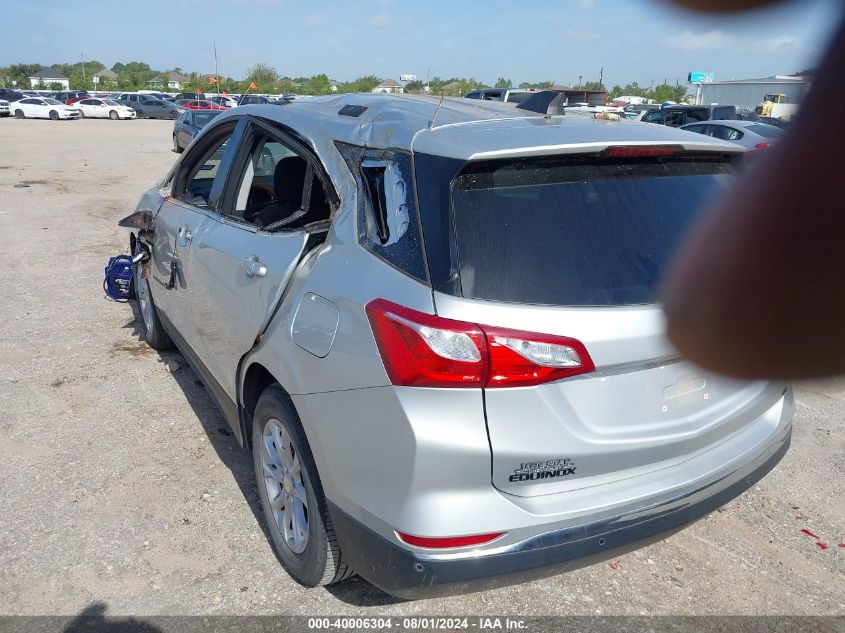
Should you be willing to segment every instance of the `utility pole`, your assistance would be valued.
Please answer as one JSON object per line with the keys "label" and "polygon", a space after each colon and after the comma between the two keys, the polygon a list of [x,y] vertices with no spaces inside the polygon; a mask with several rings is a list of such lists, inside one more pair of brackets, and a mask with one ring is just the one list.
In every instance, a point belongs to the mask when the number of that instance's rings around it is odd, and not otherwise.
{"label": "utility pole", "polygon": [[578,84],[579,88],[582,84],[582,79],[583,75],[579,75],[579,79]]}
{"label": "utility pole", "polygon": [[600,86],[603,85],[603,67],[601,67],[600,72],[600,78],[599,82]]}
{"label": "utility pole", "polygon": [[216,47],[216,41],[213,41],[214,58],[215,64],[215,83],[217,91],[218,96],[220,92],[219,82],[218,61]]}
{"label": "utility pole", "polygon": [[82,71],[83,77],[83,86],[86,86],[85,65],[84,58],[84,52],[81,52]]}

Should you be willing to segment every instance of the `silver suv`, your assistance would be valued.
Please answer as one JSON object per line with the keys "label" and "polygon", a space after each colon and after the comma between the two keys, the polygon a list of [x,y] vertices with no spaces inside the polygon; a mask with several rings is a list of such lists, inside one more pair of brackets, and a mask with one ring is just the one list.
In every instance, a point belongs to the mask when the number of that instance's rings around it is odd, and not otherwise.
{"label": "silver suv", "polygon": [[385,591],[403,597],[428,596],[506,584],[565,571],[619,554],[666,536],[733,499],[773,468],[788,448],[794,404],[786,384],[735,381],[707,373],[678,358],[664,336],[664,318],[653,293],[672,250],[703,204],[733,181],[737,145],[671,128],[576,114],[547,116],[499,104],[461,99],[358,94],[238,108],[221,114],[201,132],[162,182],[143,196],[136,213],[126,219],[136,260],[135,287],[149,344],[160,350],[175,343],[203,380],[243,446],[252,450],[258,489],[275,549],[290,574],[307,587],[334,582],[356,572]]}

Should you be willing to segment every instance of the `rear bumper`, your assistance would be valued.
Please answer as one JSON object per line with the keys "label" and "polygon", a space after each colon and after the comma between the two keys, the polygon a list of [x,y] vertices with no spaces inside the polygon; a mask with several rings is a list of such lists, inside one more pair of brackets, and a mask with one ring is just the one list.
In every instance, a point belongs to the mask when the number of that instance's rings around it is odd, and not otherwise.
{"label": "rear bumper", "polygon": [[329,509],[344,557],[360,575],[387,593],[403,598],[416,599],[495,588],[566,572],[620,555],[664,538],[721,507],[753,485],[774,468],[788,450],[791,437],[791,424],[779,437],[754,459],[718,479],[682,495],[599,521],[544,533],[499,549],[484,550],[470,555],[431,554],[409,550],[387,540],[329,502]]}

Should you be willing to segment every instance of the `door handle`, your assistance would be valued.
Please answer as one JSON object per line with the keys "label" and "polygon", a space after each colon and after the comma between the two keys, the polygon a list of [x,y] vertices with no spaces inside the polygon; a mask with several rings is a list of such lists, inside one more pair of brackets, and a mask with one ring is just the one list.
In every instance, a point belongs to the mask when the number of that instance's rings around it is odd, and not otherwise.
{"label": "door handle", "polygon": [[264,277],[267,272],[267,267],[259,260],[258,256],[250,256],[252,257],[241,259],[246,275],[250,277]]}
{"label": "door handle", "polygon": [[177,235],[177,242],[179,246],[187,246],[192,239],[192,234],[186,226],[178,228]]}

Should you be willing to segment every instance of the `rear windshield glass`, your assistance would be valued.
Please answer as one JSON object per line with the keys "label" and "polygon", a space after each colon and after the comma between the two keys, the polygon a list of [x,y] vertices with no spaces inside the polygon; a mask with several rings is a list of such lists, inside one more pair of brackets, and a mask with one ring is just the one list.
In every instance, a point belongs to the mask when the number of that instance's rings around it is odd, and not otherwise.
{"label": "rear windshield glass", "polygon": [[725,161],[690,157],[607,160],[566,159],[516,160],[470,163],[452,183],[453,223],[461,294],[465,297],[521,303],[578,306],[603,306],[652,303],[664,268],[692,219],[716,192],[733,181],[733,168]]}
{"label": "rear windshield glass", "polygon": [[748,125],[746,129],[759,135],[768,138],[778,138],[784,134],[784,130],[775,126],[766,124],[756,124],[752,125]]}

